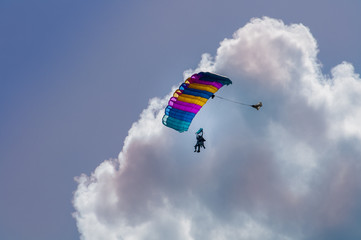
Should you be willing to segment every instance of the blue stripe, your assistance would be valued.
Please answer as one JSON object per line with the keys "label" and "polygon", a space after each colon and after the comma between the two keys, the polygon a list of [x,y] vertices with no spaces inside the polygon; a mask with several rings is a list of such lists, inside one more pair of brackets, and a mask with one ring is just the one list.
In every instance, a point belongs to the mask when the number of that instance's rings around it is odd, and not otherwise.
{"label": "blue stripe", "polygon": [[165,126],[172,128],[180,132],[183,132],[188,130],[190,123],[191,122],[187,122],[173,118],[167,115],[164,115],[162,121]]}
{"label": "blue stripe", "polygon": [[208,72],[199,72],[198,75],[200,80],[214,82],[218,82],[222,84],[223,85],[227,85],[232,84],[232,82],[229,78],[212,73]]}
{"label": "blue stripe", "polygon": [[183,83],[180,87],[179,89],[183,91],[184,94],[193,95],[193,96],[197,96],[208,99],[213,95],[213,93],[203,90],[196,89],[190,88],[188,88],[187,84],[185,84]]}
{"label": "blue stripe", "polygon": [[173,108],[171,106],[167,106],[165,110],[165,115],[167,115],[173,118],[175,118],[179,120],[182,120],[187,122],[191,122],[196,114],[194,113],[189,112]]}

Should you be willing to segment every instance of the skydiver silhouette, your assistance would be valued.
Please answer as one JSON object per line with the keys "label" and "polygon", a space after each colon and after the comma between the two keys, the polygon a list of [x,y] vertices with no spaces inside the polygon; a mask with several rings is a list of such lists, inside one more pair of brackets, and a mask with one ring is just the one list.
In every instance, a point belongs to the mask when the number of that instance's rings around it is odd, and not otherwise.
{"label": "skydiver silhouette", "polygon": [[204,142],[206,141],[203,137],[203,128],[200,128],[196,133],[196,138],[197,142],[195,146],[193,147],[195,148],[194,152],[200,152],[200,147],[203,147],[205,150]]}
{"label": "skydiver silhouette", "polygon": [[250,106],[258,110],[263,106],[262,103],[263,102],[260,102],[254,105],[252,105]]}

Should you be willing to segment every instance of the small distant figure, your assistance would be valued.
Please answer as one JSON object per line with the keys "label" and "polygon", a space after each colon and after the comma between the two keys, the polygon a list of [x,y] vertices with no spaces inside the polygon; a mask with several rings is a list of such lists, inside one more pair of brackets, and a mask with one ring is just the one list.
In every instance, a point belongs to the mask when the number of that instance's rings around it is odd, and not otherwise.
{"label": "small distant figure", "polygon": [[204,142],[206,141],[203,137],[203,128],[200,128],[196,133],[196,138],[197,142],[195,146],[193,147],[195,148],[194,152],[200,152],[200,147],[203,147],[205,150]]}
{"label": "small distant figure", "polygon": [[263,106],[262,103],[263,102],[260,102],[254,105],[252,105],[250,106],[258,110]]}

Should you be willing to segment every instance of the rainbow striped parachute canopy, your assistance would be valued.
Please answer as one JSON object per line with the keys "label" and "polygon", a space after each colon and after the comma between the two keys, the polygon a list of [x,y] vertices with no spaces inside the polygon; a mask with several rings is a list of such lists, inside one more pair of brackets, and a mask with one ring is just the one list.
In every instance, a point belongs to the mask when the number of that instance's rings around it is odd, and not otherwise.
{"label": "rainbow striped parachute canopy", "polygon": [[225,77],[215,74],[207,72],[200,72],[197,74],[193,74],[190,78],[186,79],[184,83],[175,91],[172,97],[171,97],[165,110],[165,114],[163,117],[162,121],[165,126],[172,128],[180,132],[187,131],[193,118],[207,101],[211,97],[219,90],[222,86],[232,84],[232,82],[229,78]]}

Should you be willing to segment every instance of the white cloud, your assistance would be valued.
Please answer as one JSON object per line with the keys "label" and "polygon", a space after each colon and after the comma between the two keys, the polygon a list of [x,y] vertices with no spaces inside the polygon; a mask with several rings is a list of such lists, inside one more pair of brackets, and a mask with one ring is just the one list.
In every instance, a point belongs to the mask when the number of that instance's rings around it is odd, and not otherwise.
{"label": "white cloud", "polygon": [[[309,29],[301,24],[286,25],[281,21],[269,18],[251,19],[248,24],[236,31],[232,39],[223,39],[214,58],[208,54],[203,55],[198,69],[185,71],[185,76],[199,70],[216,72],[231,77],[233,84],[220,90],[219,94],[229,98],[252,103],[262,99],[265,107],[259,111],[214,99],[204,106],[193,121],[189,133],[180,134],[163,126],[161,120],[169,95],[162,99],[154,98],[130,130],[118,159],[103,162],[91,176],[83,175],[77,178],[78,187],[74,194],[73,204],[76,210],[74,214],[82,239],[148,239],[333,239],[327,234],[343,231],[355,238],[361,235],[350,223],[361,218],[361,211],[356,207],[360,205],[361,187],[359,175],[360,167],[360,152],[358,148],[361,138],[359,123],[361,119],[361,81],[350,63],[344,62],[332,69],[331,77],[323,76],[317,57],[317,44]],[[199,154],[193,153],[194,133],[199,127],[205,128],[206,149]]]}

